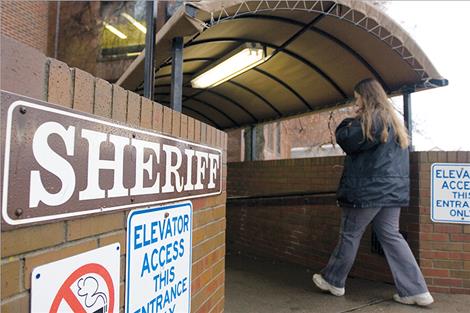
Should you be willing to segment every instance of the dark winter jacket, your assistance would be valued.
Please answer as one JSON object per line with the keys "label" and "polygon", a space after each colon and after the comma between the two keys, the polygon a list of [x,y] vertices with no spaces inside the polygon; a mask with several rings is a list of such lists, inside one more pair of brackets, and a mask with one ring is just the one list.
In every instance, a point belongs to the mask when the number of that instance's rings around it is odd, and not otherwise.
{"label": "dark winter jacket", "polygon": [[409,202],[409,154],[408,149],[402,149],[397,142],[393,129],[389,126],[389,137],[387,143],[381,143],[380,138],[383,125],[375,125],[372,130],[374,137],[373,141],[366,139],[362,131],[360,119],[347,118],[340,123],[336,130],[336,140],[346,154],[343,172],[337,194],[338,204],[345,207],[366,208],[399,207],[407,206]]}

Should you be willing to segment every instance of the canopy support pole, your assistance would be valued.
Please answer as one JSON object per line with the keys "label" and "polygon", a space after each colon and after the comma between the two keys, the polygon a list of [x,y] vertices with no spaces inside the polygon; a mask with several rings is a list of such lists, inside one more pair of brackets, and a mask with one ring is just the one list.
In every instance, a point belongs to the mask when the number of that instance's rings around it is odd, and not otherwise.
{"label": "canopy support pole", "polygon": [[182,102],[183,80],[183,37],[174,37],[172,44],[172,56],[171,89],[171,108],[178,112],[182,112]]}
{"label": "canopy support pole", "polygon": [[411,94],[410,92],[406,92],[404,93],[403,94],[403,105],[404,119],[404,123],[409,133],[409,141],[410,139],[409,146],[409,150],[412,151],[414,150],[413,146],[412,135],[412,130],[413,132],[412,125],[412,121],[411,100]]}
{"label": "canopy support pole", "polygon": [[158,0],[153,0],[146,3],[146,20],[147,28],[145,46],[144,74],[144,97],[145,97],[153,101],[154,93],[154,72],[155,50],[155,39],[156,35],[155,22],[156,12],[158,5]]}

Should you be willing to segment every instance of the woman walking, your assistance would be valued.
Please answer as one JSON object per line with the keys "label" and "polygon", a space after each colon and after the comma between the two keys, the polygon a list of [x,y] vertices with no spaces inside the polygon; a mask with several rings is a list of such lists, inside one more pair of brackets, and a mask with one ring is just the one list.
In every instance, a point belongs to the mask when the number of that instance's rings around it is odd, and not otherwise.
{"label": "woman walking", "polygon": [[399,121],[383,88],[376,80],[367,79],[358,83],[354,90],[357,117],[344,119],[336,129],[336,140],[346,154],[343,173],[337,193],[338,204],[342,209],[340,239],[327,264],[320,274],[313,275],[313,280],[317,287],[337,296],[344,296],[346,279],[355,259],[361,238],[368,224],[372,222],[374,230],[384,250],[398,292],[393,298],[396,302],[425,306],[432,303],[433,299],[427,288],[424,278],[407,243],[399,232],[399,224],[400,208],[409,204],[409,153],[407,148],[409,144],[407,130]]}

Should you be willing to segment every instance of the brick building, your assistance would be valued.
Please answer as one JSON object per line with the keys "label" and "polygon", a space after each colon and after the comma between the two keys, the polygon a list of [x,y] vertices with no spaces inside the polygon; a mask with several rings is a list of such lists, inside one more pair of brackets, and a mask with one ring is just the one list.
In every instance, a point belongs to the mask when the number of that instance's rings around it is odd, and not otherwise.
{"label": "brick building", "polygon": [[[54,34],[80,32],[116,3],[65,3],[59,19],[73,20],[66,26],[55,26],[57,2],[2,2],[1,86],[4,90],[56,105],[70,114],[86,113],[88,117],[132,129],[215,149],[221,151],[221,189],[219,194],[192,199],[193,210],[191,270],[191,313],[224,312],[225,284],[225,258],[227,250],[288,261],[318,269],[324,264],[334,244],[339,223],[339,212],[334,203],[334,194],[341,172],[342,156],[290,158],[294,147],[310,148],[331,144],[331,132],[348,110],[337,111],[330,120],[330,110],[347,105],[352,98],[352,84],[363,77],[376,76],[385,82],[391,94],[404,94],[411,83],[418,91],[447,83],[437,72],[424,54],[398,26],[366,3],[342,0],[314,2],[309,10],[301,6],[290,7],[287,1],[274,8],[261,1],[255,3],[266,13],[261,15],[243,0],[227,1],[229,7],[221,9],[215,2],[199,2],[178,8],[157,36],[157,46],[162,48],[156,58],[157,65],[155,87],[158,102],[142,97],[142,85],[143,57],[127,60],[132,63],[115,84],[117,74],[98,69],[103,50],[93,28],[72,44],[59,41],[58,60],[51,57],[51,47],[56,48]],[[142,206],[129,196],[129,205],[123,209],[18,226],[2,224],[2,290],[1,309],[5,312],[27,312],[30,308],[32,271],[39,266],[116,242],[121,244],[119,309],[124,310],[128,230],[126,221],[130,210]],[[469,244],[470,224],[433,223],[430,219],[430,167],[435,162],[470,163],[470,152],[422,152],[411,154],[411,205],[402,212],[402,227],[432,291],[439,292],[470,294]],[[216,60],[222,59],[241,42],[258,41],[264,44],[264,53],[273,53],[259,66],[211,89],[195,90],[190,83],[190,78]],[[390,282],[390,274],[370,231],[365,236],[359,254],[360,263],[352,272],[354,276]],[[171,47],[174,37],[186,37],[182,112],[170,109]],[[14,27],[11,17],[33,9],[44,13],[34,15],[37,35],[22,26]],[[82,42],[90,45],[82,57],[72,52]],[[255,149],[248,150],[249,138],[256,138]],[[120,46],[107,52],[130,52]],[[20,208],[14,208],[13,214],[22,215]],[[26,189],[13,191],[21,194],[31,191]],[[254,125],[250,133],[242,130]],[[381,61],[386,55],[389,65]],[[434,78],[433,86],[425,84]],[[306,112],[324,112],[311,115]]]}
{"label": "brick building", "polygon": [[43,1],[1,1],[0,8],[1,33],[15,39],[44,53],[47,53],[48,49],[49,19],[50,15],[49,6],[49,2]]}

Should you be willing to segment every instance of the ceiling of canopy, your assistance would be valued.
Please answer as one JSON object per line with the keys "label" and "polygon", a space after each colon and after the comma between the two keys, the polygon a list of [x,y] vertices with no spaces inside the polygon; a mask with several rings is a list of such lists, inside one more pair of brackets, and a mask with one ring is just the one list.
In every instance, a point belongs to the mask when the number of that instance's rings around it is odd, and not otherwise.
{"label": "ceiling of canopy", "polygon": [[[325,1],[252,1],[230,0],[226,1],[200,1],[187,4],[179,9],[157,34],[156,47],[155,101],[169,105],[171,89],[171,40],[177,36],[184,36],[183,91],[183,113],[222,129],[233,128],[345,105],[353,96],[353,87],[359,81],[366,78],[376,78],[390,95],[394,95],[447,85],[447,80],[440,75],[417,44],[401,27],[382,12],[366,2],[347,0]],[[196,89],[191,87],[190,81],[193,77],[246,42],[254,42],[262,45],[271,56],[267,61],[230,80],[210,89]],[[125,88],[143,94],[143,52],[117,82]]]}

